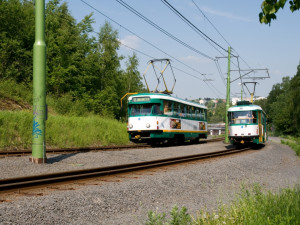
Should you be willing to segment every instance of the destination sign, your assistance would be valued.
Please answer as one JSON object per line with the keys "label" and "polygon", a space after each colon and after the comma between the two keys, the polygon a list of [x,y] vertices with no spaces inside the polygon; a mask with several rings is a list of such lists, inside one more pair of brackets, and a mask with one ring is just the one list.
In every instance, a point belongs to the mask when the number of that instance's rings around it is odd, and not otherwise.
{"label": "destination sign", "polygon": [[150,101],[150,97],[135,97],[131,99],[133,100],[131,101],[136,102],[141,102]]}

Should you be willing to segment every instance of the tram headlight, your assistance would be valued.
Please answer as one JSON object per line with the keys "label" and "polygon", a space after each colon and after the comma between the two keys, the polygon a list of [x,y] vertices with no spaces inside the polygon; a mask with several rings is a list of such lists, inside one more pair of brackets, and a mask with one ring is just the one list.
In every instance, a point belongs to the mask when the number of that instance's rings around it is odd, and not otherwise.
{"label": "tram headlight", "polygon": [[133,127],[132,123],[131,125],[130,123],[129,128],[132,129]]}
{"label": "tram headlight", "polygon": [[147,128],[150,128],[150,124],[148,122],[146,125]]}

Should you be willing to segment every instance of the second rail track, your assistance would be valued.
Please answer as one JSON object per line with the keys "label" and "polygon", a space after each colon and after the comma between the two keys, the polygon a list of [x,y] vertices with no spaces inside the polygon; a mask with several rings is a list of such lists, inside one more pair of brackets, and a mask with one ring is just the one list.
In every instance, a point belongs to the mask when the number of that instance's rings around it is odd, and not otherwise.
{"label": "second rail track", "polygon": [[94,177],[111,175],[116,174],[152,168],[187,162],[192,161],[210,158],[213,158],[227,155],[242,152],[252,148],[248,147],[247,148],[237,149],[234,148],[225,150],[207,153],[197,154],[192,155],[161,159],[157,160],[127,164],[112,166],[95,168],[89,169],[68,171],[56,173],[38,175],[5,179],[0,180],[0,193],[4,191],[5,192],[7,191],[43,185],[52,184],[90,178]]}

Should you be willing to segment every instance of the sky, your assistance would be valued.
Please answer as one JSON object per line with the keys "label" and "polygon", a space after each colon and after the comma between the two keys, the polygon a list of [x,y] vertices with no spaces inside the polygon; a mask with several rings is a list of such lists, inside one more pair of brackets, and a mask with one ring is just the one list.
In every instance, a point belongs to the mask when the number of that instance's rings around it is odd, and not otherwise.
{"label": "sky", "polygon": [[[260,13],[262,0],[246,0],[242,1],[234,0],[221,1],[213,0],[168,0],[168,2],[200,31],[202,36],[189,26],[160,0],[122,0],[153,23],[168,32],[175,39],[171,38],[146,22],[126,8],[116,0],[66,0],[72,16],[79,22],[88,14],[93,13],[94,23],[94,31],[99,32],[105,21],[109,22],[119,35],[120,45],[119,54],[126,57],[122,62],[122,68],[126,70],[126,59],[135,52],[139,60],[139,73],[143,75],[150,59],[171,59],[171,68],[169,64],[163,74],[169,90],[173,87],[175,78],[176,82],[172,94],[177,97],[190,99],[207,98],[226,98],[226,86],[228,70],[228,49],[230,45],[232,54],[230,63],[231,89],[231,97],[240,97],[243,89],[243,97],[250,97],[249,92],[254,92],[254,83],[247,83],[241,86],[241,82],[257,82],[255,89],[255,96],[267,97],[274,84],[281,82],[283,77],[288,76],[292,77],[296,74],[300,59],[300,10],[293,13],[289,10],[289,3],[277,15],[277,20],[272,20],[271,25],[260,24],[258,14]],[[155,90],[158,82],[153,68],[150,66],[145,76],[151,90]],[[155,66],[157,75],[164,67],[166,62],[156,62]],[[161,78],[158,90],[165,90]],[[238,79],[240,75],[244,75],[242,81]]]}

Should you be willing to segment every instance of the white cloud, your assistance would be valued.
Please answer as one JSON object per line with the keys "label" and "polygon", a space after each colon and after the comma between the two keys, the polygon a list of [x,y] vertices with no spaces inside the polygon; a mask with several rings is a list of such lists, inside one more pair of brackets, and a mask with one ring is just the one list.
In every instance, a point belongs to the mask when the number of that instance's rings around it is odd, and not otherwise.
{"label": "white cloud", "polygon": [[124,39],[122,39],[120,40],[121,44],[122,44],[131,48],[137,49],[138,48],[140,43],[140,39],[137,36],[133,35],[127,35],[129,36],[125,36]]}
{"label": "white cloud", "polygon": [[207,7],[202,7],[202,10],[205,11],[205,12],[210,14],[219,16],[235,20],[237,20],[245,22],[252,22],[254,21],[248,18],[244,17],[242,17],[238,16],[231,13],[218,11]]}

